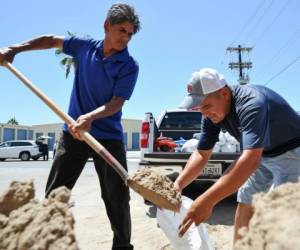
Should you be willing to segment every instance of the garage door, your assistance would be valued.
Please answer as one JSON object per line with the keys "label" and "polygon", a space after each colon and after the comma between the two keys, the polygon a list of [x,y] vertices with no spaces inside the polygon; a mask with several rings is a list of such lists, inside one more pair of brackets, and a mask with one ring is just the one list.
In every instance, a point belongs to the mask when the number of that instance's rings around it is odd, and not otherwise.
{"label": "garage door", "polygon": [[132,150],[139,150],[139,135],[141,134],[137,133],[132,133]]}
{"label": "garage door", "polygon": [[14,139],[15,133],[15,129],[9,128],[4,128],[3,131],[3,141],[14,140],[15,138]]}

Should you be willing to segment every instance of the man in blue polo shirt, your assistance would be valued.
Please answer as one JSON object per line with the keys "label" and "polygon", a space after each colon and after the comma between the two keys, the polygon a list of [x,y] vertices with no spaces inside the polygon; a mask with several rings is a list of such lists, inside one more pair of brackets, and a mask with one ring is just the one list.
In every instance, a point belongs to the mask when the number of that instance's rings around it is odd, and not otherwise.
{"label": "man in blue polo shirt", "polygon": [[197,110],[203,114],[201,135],[198,146],[198,150],[192,154],[186,166],[175,182],[175,187],[180,191],[197,177],[208,161],[221,129],[225,129],[239,141],[241,146],[241,154],[226,173],[210,188],[196,199],[183,220],[181,234],[182,236],[193,221],[198,225],[211,215],[213,207],[221,200],[238,190],[238,205],[235,218],[234,240],[239,239],[238,229],[244,226],[248,226],[249,221],[253,213],[253,209],[251,205],[252,197],[255,193],[268,191],[272,185],[275,187],[286,182],[296,182],[300,175],[300,117],[280,95],[264,86],[248,85],[228,86],[223,76],[213,69],[205,68],[193,74],[188,87],[188,95],[180,107]]}
{"label": "man in blue polo shirt", "polygon": [[126,155],[123,142],[123,130],[121,125],[122,107],[125,101],[130,99],[138,76],[138,64],[129,54],[127,46],[133,35],[139,31],[140,27],[139,17],[132,6],[122,3],[112,4],[108,12],[104,25],[105,36],[103,40],[83,39],[76,37],[67,38],[50,35],[42,36],[20,44],[10,46],[0,52],[0,64],[5,60],[11,62],[16,54],[23,51],[40,49],[57,48],[63,49],[63,52],[75,58],[75,78],[70,100],[68,113],[77,122],[73,124],[65,124],[63,128],[63,134],[58,143],[55,156],[46,187],[46,197],[54,189],[61,186],[65,186],[72,189],[89,157],[93,157],[101,188],[101,192],[114,235],[112,249],[133,249],[131,242],[131,223],[129,203],[129,190],[115,171],[85,143],[81,141],[79,130],[89,131],[127,170]]}

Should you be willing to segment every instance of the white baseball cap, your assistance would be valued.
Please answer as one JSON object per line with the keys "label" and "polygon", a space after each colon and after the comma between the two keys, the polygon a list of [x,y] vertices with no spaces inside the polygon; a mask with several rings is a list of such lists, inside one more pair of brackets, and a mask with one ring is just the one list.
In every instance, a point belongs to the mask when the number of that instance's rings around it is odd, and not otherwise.
{"label": "white baseball cap", "polygon": [[187,85],[187,88],[188,94],[184,99],[180,106],[180,108],[190,109],[195,107],[201,103],[206,97],[207,95],[216,91],[222,88],[227,85],[227,83],[224,78],[223,75],[218,73],[215,69],[208,68],[204,68],[193,73],[190,81]]}

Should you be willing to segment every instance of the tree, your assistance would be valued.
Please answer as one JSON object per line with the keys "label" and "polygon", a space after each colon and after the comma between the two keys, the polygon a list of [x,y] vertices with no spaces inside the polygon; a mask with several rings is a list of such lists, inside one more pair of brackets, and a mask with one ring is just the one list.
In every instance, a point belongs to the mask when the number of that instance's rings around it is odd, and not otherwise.
{"label": "tree", "polygon": [[[62,59],[60,62],[61,65],[66,68],[66,78],[68,78],[70,72],[72,67],[75,69],[76,67],[76,63],[75,58],[67,55],[63,53],[62,49],[56,49],[55,51],[55,55],[63,58]],[[77,34],[69,31],[67,32],[68,36],[74,36]],[[88,35],[83,36],[86,38],[91,37]]]}
{"label": "tree", "polygon": [[[72,67],[76,68],[75,67],[76,61],[75,63],[75,58],[74,58],[63,53],[62,49],[56,49],[55,51],[55,55],[59,57],[62,57],[62,60],[60,62],[61,65],[66,68],[66,78],[68,78],[70,72]],[[71,32],[67,31],[69,32],[67,32],[69,36],[75,36],[75,33]]]}
{"label": "tree", "polygon": [[15,117],[11,118],[10,118],[7,123],[8,124],[15,125],[19,125],[19,124]]}

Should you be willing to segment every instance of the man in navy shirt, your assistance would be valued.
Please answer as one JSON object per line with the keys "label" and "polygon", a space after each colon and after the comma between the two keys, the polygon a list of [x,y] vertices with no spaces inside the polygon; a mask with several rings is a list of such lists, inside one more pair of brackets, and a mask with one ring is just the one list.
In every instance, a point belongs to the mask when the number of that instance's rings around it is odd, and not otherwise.
{"label": "man in navy shirt", "polygon": [[248,85],[228,86],[223,76],[213,69],[205,68],[193,74],[190,82],[187,87],[188,95],[180,106],[184,108],[198,110],[203,116],[201,134],[197,150],[191,156],[186,166],[175,182],[175,187],[180,191],[195,179],[205,166],[208,161],[221,129],[225,129],[240,142],[241,154],[222,177],[204,193],[195,200],[183,221],[183,227],[179,234],[183,235],[193,221],[198,225],[211,215],[213,207],[221,200],[238,190],[238,205],[235,218],[234,240],[239,239],[238,229],[244,226],[248,226],[249,221],[253,213],[252,197],[255,193],[268,191],[272,185],[275,187],[286,182],[296,182],[300,175],[300,117],[280,95],[264,86]]}
{"label": "man in navy shirt", "polygon": [[131,223],[129,203],[129,190],[115,171],[85,143],[81,140],[79,131],[84,130],[88,131],[127,169],[126,154],[123,142],[123,130],[121,125],[122,107],[125,101],[129,99],[133,91],[138,75],[138,64],[129,54],[127,46],[133,35],[139,31],[140,27],[139,18],[133,7],[127,4],[119,3],[110,6],[104,25],[105,36],[103,40],[83,39],[76,37],[67,38],[51,35],[42,36],[20,44],[10,46],[0,52],[0,65],[5,60],[11,62],[16,54],[23,51],[40,49],[57,48],[63,49],[63,52],[75,58],[75,78],[70,100],[68,114],[77,122],[73,124],[64,124],[63,133],[58,143],[56,153],[46,187],[46,197],[54,189],[61,186],[65,186],[72,189],[89,157],[93,157],[101,188],[101,192],[114,235],[112,249],[133,249],[131,242]]}

